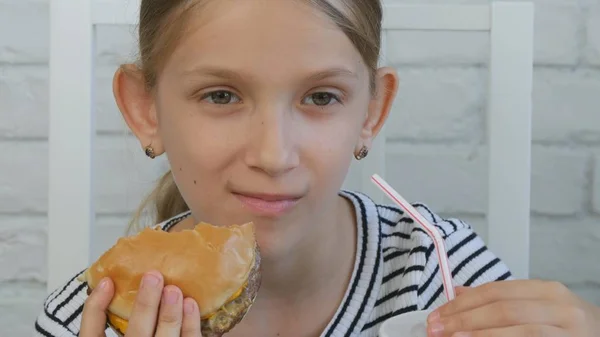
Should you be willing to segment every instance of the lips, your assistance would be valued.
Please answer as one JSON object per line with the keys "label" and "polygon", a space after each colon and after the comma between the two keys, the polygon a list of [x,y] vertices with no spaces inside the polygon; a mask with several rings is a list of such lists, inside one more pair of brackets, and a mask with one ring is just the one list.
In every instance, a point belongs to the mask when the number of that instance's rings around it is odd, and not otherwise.
{"label": "lips", "polygon": [[245,193],[233,193],[235,195],[245,208],[258,215],[265,216],[280,216],[291,210],[299,201],[301,197],[298,195],[286,194],[288,195],[280,194]]}

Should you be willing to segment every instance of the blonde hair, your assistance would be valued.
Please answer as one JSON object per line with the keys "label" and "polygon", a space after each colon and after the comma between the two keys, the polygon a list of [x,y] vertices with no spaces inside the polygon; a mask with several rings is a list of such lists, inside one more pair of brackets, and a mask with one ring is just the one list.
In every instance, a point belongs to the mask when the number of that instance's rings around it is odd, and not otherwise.
{"label": "blonde hair", "polygon": [[[141,0],[139,27],[139,53],[138,68],[142,73],[146,86],[149,91],[153,90],[158,79],[159,71],[166,61],[171,51],[175,48],[193,10],[199,10],[201,6],[207,0]],[[380,49],[381,33],[382,8],[380,0],[304,0],[319,10],[333,21],[346,35],[361,55],[370,72],[371,86],[373,91],[375,73],[377,68]],[[140,205],[130,223],[128,231],[133,232],[142,228],[141,221],[142,215],[150,209],[149,226],[169,219],[189,210],[173,179],[171,171],[167,171],[159,180],[156,186]]]}

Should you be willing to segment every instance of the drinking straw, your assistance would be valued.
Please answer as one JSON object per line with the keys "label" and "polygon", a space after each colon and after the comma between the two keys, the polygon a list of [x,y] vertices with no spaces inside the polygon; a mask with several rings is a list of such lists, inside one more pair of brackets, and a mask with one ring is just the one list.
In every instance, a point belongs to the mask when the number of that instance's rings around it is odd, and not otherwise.
{"label": "drinking straw", "polygon": [[447,255],[445,248],[443,239],[436,227],[428,221],[409,203],[405,199],[377,174],[374,174],[371,178],[375,185],[379,187],[383,192],[397,204],[415,221],[420,224],[423,229],[430,236],[433,241],[435,249],[437,253],[442,278],[443,286],[447,300],[449,301],[455,298],[455,292],[452,283],[452,278]]}

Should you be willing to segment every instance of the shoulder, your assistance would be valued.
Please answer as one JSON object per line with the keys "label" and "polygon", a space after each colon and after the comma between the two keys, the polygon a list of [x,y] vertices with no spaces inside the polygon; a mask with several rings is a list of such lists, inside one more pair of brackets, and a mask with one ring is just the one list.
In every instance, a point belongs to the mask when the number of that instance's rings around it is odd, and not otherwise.
{"label": "shoulder", "polygon": [[70,337],[78,335],[83,307],[83,305],[87,297],[87,285],[77,279],[83,272],[83,270],[61,286],[56,289],[44,300],[43,307],[35,322],[35,336],[54,337]]}
{"label": "shoulder", "polygon": [[191,215],[191,211],[187,211],[182,213],[181,213],[174,216],[155,225],[156,228],[160,228],[165,231],[169,231],[172,228],[177,224],[189,217]]}
{"label": "shoulder", "polygon": [[[425,204],[421,203],[413,203],[412,206],[424,217],[430,222],[435,225],[442,235],[446,236],[452,232],[470,226],[462,221],[455,219],[445,219],[440,216]],[[377,203],[376,205],[379,215],[388,225],[401,223],[405,223],[409,225],[406,229],[410,228],[412,230],[426,234],[403,209],[396,205],[390,204]]]}
{"label": "shoulder", "polygon": [[[432,240],[428,234],[401,209],[397,206],[377,204],[380,221],[383,257],[384,261],[392,261],[395,256],[407,255],[403,261],[389,264],[389,268],[394,269],[405,268],[415,270],[413,282],[418,286],[418,295],[419,307],[426,309],[442,304],[444,300],[442,282],[438,264],[439,260]],[[470,225],[460,219],[446,218],[441,217],[425,205],[420,204],[413,204],[417,211],[433,224],[442,236],[455,286],[477,286],[485,283],[503,280],[512,279],[512,274],[505,264],[492,252],[488,249],[483,239],[476,233]]]}

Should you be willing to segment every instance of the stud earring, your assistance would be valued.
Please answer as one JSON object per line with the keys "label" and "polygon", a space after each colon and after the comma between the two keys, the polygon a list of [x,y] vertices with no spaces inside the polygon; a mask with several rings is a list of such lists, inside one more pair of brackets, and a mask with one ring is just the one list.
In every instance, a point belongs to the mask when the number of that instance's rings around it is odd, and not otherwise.
{"label": "stud earring", "polygon": [[355,154],[355,158],[358,160],[360,160],[366,157],[367,156],[369,151],[367,147],[365,146],[363,146],[359,151],[359,152]]}
{"label": "stud earring", "polygon": [[149,158],[154,159],[156,156],[153,148],[151,148],[153,147],[149,145],[145,147],[145,153]]}

